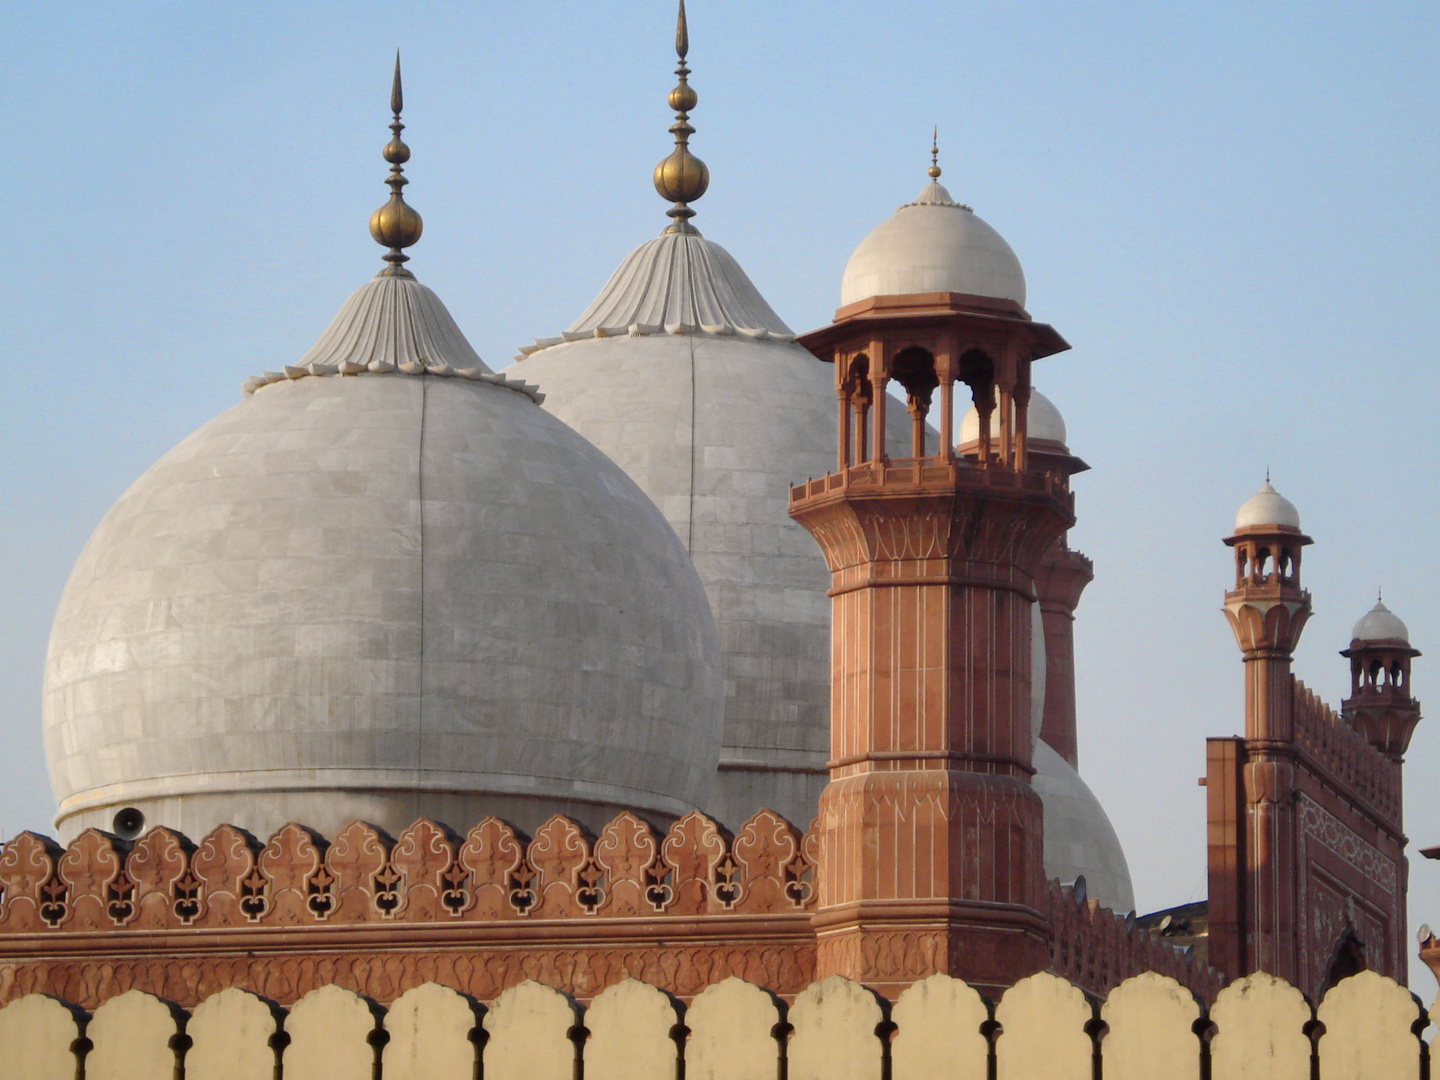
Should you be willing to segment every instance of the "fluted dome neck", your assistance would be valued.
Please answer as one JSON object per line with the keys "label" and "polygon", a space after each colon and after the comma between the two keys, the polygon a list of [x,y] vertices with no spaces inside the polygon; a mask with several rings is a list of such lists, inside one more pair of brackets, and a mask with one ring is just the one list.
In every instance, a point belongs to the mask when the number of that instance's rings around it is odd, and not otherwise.
{"label": "fluted dome neck", "polygon": [[456,368],[475,368],[488,374],[491,370],[468,342],[439,296],[408,273],[394,274],[383,271],[353,293],[311,349],[299,360],[299,366],[314,364],[336,367],[343,362],[366,364],[376,361],[398,365],[417,362],[428,367],[445,362]]}
{"label": "fluted dome neck", "polygon": [[308,376],[382,374],[450,376],[500,385],[540,400],[534,388],[493,373],[472,347],[439,297],[403,268],[384,270],[351,294],[319,339],[295,364],[251,378],[241,387],[247,396],[265,385]]}
{"label": "fluted dome neck", "polygon": [[1276,491],[1267,479],[1261,489],[1242,504],[1237,513],[1235,524],[1235,530],[1273,526],[1298,530],[1301,526],[1299,513],[1294,504]]}
{"label": "fluted dome neck", "polygon": [[640,246],[625,259],[583,314],[560,336],[536,339],[533,345],[521,347],[519,359],[554,345],[586,338],[664,334],[744,335],[752,338],[791,341],[795,335],[770,306],[735,259],[722,246],[692,231],[664,233]]}
{"label": "fluted dome neck", "polygon": [[1352,640],[1364,642],[1383,641],[1398,641],[1409,645],[1409,636],[1408,629],[1404,622],[1384,605],[1383,601],[1377,600],[1375,606],[1356,623],[1352,631]]}
{"label": "fluted dome neck", "polygon": [[902,210],[912,206],[942,206],[955,208],[973,214],[973,209],[969,206],[954,200],[947,188],[937,181],[933,180],[925,186],[911,203],[904,204],[898,209]]}

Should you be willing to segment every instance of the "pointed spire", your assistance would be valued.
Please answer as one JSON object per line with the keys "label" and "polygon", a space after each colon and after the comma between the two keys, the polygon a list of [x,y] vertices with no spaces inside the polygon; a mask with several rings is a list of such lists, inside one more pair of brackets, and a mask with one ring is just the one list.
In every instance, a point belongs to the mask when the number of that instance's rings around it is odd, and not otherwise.
{"label": "pointed spire", "polygon": [[931,179],[937,181],[943,172],[938,165],[938,124],[932,130],[931,165],[927,172]]}
{"label": "pointed spire", "polygon": [[390,200],[371,215],[369,226],[373,238],[383,246],[390,247],[384,258],[388,266],[381,273],[400,276],[411,276],[402,264],[409,259],[401,250],[413,245],[420,239],[423,229],[422,217],[403,200],[402,189],[409,182],[403,175],[403,164],[409,160],[410,151],[399,135],[404,128],[400,118],[403,107],[403,95],[399,52],[397,48],[390,102],[393,118],[390,128],[392,137],[383,150],[383,158],[392,165],[386,184],[391,188]]}
{"label": "pointed spire", "polygon": [[688,28],[684,0],[679,0],[675,45],[679,63],[675,73],[678,77],[678,83],[668,96],[668,103],[676,112],[676,122],[668,129],[675,137],[675,150],[655,168],[653,178],[657,193],[675,203],[667,214],[674,222],[664,231],[674,233],[693,233],[697,231],[688,222],[695,214],[688,204],[699,199],[707,189],[709,180],[708,169],[702,161],[691,154],[688,147],[688,137],[695,132],[688,122],[688,113],[698,102],[698,96],[688,83],[689,68],[686,63],[689,45]]}

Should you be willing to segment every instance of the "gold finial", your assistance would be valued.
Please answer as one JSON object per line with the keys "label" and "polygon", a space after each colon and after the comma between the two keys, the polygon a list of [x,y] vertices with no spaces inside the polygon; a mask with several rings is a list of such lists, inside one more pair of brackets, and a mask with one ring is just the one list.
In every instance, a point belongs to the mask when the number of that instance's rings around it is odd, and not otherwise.
{"label": "gold finial", "polygon": [[371,215],[369,226],[373,238],[382,245],[390,248],[383,258],[389,264],[382,273],[400,276],[410,276],[402,264],[409,259],[401,250],[414,245],[422,235],[423,223],[420,215],[403,200],[402,189],[409,182],[403,175],[402,165],[409,160],[410,151],[399,135],[404,128],[400,118],[403,107],[403,97],[399,51],[397,50],[390,102],[393,118],[390,128],[392,137],[383,150],[383,158],[392,165],[386,184],[392,189],[389,200]]}
{"label": "gold finial", "polygon": [[942,171],[938,165],[938,125],[935,125],[932,130],[932,142],[931,153],[932,161],[931,165],[927,171],[932,180],[938,180],[942,173]]}
{"label": "gold finial", "polygon": [[667,97],[670,107],[676,111],[676,122],[668,129],[675,137],[675,150],[655,167],[653,178],[657,193],[675,204],[666,213],[674,221],[665,232],[692,233],[697,232],[689,223],[695,212],[687,205],[701,197],[708,187],[709,178],[708,167],[688,150],[688,137],[695,132],[688,122],[689,111],[695,107],[699,97],[688,83],[689,70],[686,61],[689,46],[687,21],[684,0],[679,0],[675,46],[680,61],[675,73],[680,81]]}

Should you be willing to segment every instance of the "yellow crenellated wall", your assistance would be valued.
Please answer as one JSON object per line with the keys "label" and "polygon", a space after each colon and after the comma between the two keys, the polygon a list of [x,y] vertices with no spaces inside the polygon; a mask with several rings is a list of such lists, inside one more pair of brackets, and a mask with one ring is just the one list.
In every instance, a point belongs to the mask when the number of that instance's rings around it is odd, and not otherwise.
{"label": "yellow crenellated wall", "polygon": [[960,980],[937,974],[908,988],[892,1003],[865,987],[836,976],[812,983],[788,1006],[767,990],[734,978],[712,985],[687,1007],[659,989],[631,979],[609,987],[585,1008],[561,992],[531,981],[511,988],[487,1006],[433,982],[406,992],[387,1009],[336,985],[320,987],[286,1010],[235,987],[213,995],[190,1012],[135,989],[109,999],[90,1015],[55,998],[32,993],[0,1009],[0,1080],[455,1080],[678,1080],[1023,1080],[1311,1080],[1420,1080],[1427,1013],[1412,994],[1389,979],[1367,971],[1340,983],[1313,1009],[1297,989],[1262,972],[1226,986],[1210,1010],[1172,978],[1149,972],[1125,981],[1102,1003],[1048,972],[1025,978],[992,1004]]}

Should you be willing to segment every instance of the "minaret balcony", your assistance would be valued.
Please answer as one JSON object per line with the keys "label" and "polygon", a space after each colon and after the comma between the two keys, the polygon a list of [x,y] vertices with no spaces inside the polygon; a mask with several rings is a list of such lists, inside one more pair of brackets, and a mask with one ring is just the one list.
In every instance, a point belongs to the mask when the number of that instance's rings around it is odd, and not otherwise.
{"label": "minaret balcony", "polygon": [[1000,497],[1038,495],[1059,501],[1067,512],[1073,513],[1073,497],[1062,479],[1047,473],[1014,470],[996,465],[981,468],[963,459],[928,456],[920,458],[888,458],[882,462],[864,462],[790,488],[790,504],[793,509],[855,495],[983,495],[990,493]]}

